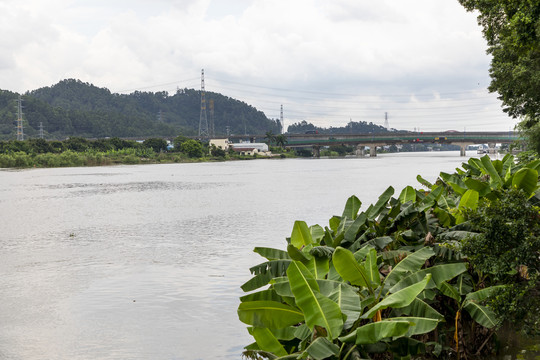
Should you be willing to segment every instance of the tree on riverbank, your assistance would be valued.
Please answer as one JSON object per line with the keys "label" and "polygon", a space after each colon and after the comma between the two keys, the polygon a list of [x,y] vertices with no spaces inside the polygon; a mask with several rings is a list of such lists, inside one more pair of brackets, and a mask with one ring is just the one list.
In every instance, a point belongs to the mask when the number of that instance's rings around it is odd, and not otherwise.
{"label": "tree on riverbank", "polygon": [[503,110],[511,116],[522,120],[521,127],[529,137],[533,149],[540,153],[540,127],[539,123],[540,117],[540,56],[540,2],[532,0],[516,0],[512,1],[458,0],[469,11],[479,11],[478,22],[483,29],[483,33],[488,45],[488,52],[492,57],[490,72],[492,80],[488,90],[492,92],[498,92],[503,104]]}

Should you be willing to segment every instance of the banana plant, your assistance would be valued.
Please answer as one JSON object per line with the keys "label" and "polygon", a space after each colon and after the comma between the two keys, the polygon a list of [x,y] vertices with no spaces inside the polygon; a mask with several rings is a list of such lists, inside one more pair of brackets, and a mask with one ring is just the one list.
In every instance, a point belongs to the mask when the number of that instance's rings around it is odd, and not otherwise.
{"label": "banana plant", "polygon": [[[256,358],[283,359],[366,359],[376,352],[390,352],[399,357],[413,356],[428,351],[429,344],[435,343],[440,349],[451,344],[444,342],[448,333],[455,332],[463,312],[467,312],[475,323],[486,328],[494,328],[498,322],[494,314],[484,303],[498,288],[494,286],[474,292],[464,284],[469,270],[467,263],[459,253],[459,244],[464,238],[478,235],[467,224],[465,214],[476,209],[479,203],[502,196],[504,190],[512,187],[522,191],[532,198],[538,191],[538,172],[540,161],[517,165],[510,154],[501,160],[471,159],[453,174],[442,173],[433,185],[418,175],[419,182],[429,191],[406,187],[394,198],[395,189],[388,187],[374,203],[361,212],[362,202],[354,195],[348,199],[341,215],[332,217],[326,226],[308,226],[303,220],[295,222],[285,250],[257,247],[254,251],[265,258],[264,262],[251,268],[252,278],[242,285],[243,290],[250,293],[242,297],[238,310],[239,319],[249,326],[248,331],[256,341],[246,347],[245,356]],[[431,341],[425,344],[412,337],[419,335]],[[445,334],[436,342],[435,330]]]}

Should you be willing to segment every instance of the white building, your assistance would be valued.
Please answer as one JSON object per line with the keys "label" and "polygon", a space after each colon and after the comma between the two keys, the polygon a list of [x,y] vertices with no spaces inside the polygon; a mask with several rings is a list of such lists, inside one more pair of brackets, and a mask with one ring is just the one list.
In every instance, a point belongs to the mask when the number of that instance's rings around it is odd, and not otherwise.
{"label": "white building", "polygon": [[227,137],[223,139],[211,139],[209,142],[210,148],[213,144],[216,148],[220,148],[226,151],[228,151],[231,144],[232,144]]}

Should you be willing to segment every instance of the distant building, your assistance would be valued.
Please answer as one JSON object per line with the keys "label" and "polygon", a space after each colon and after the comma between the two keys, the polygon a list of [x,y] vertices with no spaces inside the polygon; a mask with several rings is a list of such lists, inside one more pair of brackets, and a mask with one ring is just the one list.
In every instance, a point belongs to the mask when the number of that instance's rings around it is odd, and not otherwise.
{"label": "distant building", "polygon": [[257,154],[263,156],[270,156],[272,155],[269,149],[267,144],[263,143],[255,143],[244,142],[240,143],[234,143],[230,145],[237,154],[251,156]]}
{"label": "distant building", "polygon": [[216,148],[220,148],[226,151],[228,151],[231,144],[232,144],[227,137],[223,139],[211,139],[209,142],[210,148],[213,144]]}

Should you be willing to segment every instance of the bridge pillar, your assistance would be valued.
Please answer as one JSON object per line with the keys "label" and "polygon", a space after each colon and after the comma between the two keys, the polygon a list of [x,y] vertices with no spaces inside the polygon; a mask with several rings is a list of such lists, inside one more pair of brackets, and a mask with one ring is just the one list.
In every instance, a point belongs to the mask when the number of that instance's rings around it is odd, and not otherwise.
{"label": "bridge pillar", "polygon": [[312,150],[313,152],[313,157],[320,158],[320,147],[318,146],[313,146]]}
{"label": "bridge pillar", "polygon": [[365,146],[361,145],[357,145],[356,150],[356,156],[359,157],[364,157],[365,153]]}
{"label": "bridge pillar", "polygon": [[376,150],[376,146],[374,145],[370,145],[370,157],[376,157],[377,155]]}

